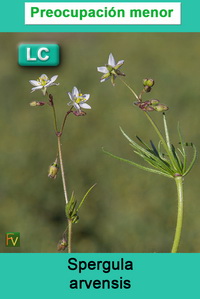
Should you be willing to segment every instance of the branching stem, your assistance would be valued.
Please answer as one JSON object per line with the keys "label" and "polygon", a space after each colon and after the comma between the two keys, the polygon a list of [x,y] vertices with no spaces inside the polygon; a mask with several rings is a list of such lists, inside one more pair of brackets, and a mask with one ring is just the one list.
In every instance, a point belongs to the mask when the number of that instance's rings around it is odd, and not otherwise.
{"label": "branching stem", "polygon": [[[72,112],[72,109],[73,107],[67,112],[64,118],[63,122],[60,133],[58,130],[58,128],[56,114],[55,107],[53,102],[53,98],[51,98],[51,106],[53,110],[54,126],[57,138],[58,144],[58,153],[60,165],[63,188],[64,196],[66,204],[68,204],[68,199],[66,182],[64,170],[62,154],[61,143],[61,136],[63,132],[67,116]],[[71,219],[67,219],[68,223],[67,230],[68,249],[68,253],[71,253],[72,233],[72,223]]]}

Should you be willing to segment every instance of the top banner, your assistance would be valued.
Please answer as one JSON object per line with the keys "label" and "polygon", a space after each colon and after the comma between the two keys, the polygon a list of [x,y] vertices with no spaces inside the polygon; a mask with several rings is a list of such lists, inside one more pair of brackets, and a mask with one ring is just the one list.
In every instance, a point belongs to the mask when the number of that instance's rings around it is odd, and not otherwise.
{"label": "top banner", "polygon": [[35,2],[25,3],[25,24],[28,25],[98,25],[170,25],[181,25],[181,7],[180,3],[166,3],[160,2],[158,3],[154,2],[150,3],[146,2],[141,3],[139,2],[129,3],[109,2],[111,3],[103,2],[105,3],[88,2],[84,3],[80,2],[75,3],[71,2],[66,3],[48,2],[49,3],[43,2],[39,3]]}
{"label": "top banner", "polygon": [[72,1],[74,0],[66,1],[29,1],[19,0],[17,1],[11,0],[1,4],[2,14],[0,21],[0,32],[200,32],[200,25],[198,12],[200,7],[200,2],[196,0],[168,1],[117,1],[113,2],[109,1]]}

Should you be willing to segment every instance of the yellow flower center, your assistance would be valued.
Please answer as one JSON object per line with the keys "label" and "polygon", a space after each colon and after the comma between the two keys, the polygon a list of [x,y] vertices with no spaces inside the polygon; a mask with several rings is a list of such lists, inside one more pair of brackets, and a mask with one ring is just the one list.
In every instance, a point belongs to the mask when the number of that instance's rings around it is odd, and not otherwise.
{"label": "yellow flower center", "polygon": [[79,94],[79,96],[77,97],[75,102],[78,104],[82,101],[85,101],[85,97],[84,99],[83,94]]}
{"label": "yellow flower center", "polygon": [[37,81],[40,82],[41,85],[44,86],[46,85],[48,80],[49,80],[47,76],[41,76],[43,77],[39,77]]}

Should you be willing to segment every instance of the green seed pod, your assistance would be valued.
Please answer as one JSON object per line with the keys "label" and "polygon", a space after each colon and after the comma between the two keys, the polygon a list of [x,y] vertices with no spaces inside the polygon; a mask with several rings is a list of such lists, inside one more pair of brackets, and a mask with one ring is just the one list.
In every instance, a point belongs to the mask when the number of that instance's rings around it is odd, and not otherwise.
{"label": "green seed pod", "polygon": [[56,178],[59,168],[56,162],[56,160],[49,168],[48,177],[51,178],[56,179]]}
{"label": "green seed pod", "polygon": [[160,112],[166,111],[170,108],[163,104],[159,104],[155,106],[154,105],[154,110]]}

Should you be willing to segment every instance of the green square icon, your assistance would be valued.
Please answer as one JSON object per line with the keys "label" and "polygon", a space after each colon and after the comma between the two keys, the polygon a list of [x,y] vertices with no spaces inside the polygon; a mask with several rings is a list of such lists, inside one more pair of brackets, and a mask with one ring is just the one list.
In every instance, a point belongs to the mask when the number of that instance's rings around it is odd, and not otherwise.
{"label": "green square icon", "polygon": [[5,235],[5,246],[8,247],[20,247],[20,233],[18,232],[7,232]]}
{"label": "green square icon", "polygon": [[22,66],[58,66],[60,62],[60,48],[58,44],[20,44],[18,47],[18,64]]}

